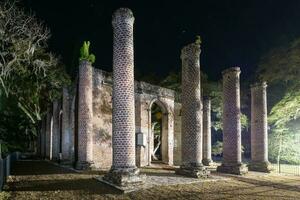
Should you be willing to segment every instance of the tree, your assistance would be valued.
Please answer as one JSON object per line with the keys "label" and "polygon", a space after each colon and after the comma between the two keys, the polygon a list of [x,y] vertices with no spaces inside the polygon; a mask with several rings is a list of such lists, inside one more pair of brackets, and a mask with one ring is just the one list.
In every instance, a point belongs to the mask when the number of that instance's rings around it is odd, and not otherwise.
{"label": "tree", "polygon": [[281,160],[292,163],[300,163],[300,149],[299,145],[300,139],[296,140],[295,138],[299,138],[300,133],[299,128],[295,128],[300,116],[300,81],[298,77],[300,73],[300,38],[285,45],[273,49],[261,58],[257,72],[257,76],[261,80],[267,81],[269,86],[268,93],[269,121],[270,128],[269,143],[269,155],[271,160],[279,162]]}
{"label": "tree", "polygon": [[[50,36],[50,31],[46,26],[33,15],[29,15],[23,10],[18,7],[16,2],[7,0],[0,3],[0,111],[4,114],[0,126],[0,139],[9,140],[8,134],[26,134],[30,137],[36,135],[38,123],[41,119],[47,108],[47,104],[54,99],[59,97],[61,93],[61,88],[69,83],[69,77],[65,72],[63,66],[54,55],[47,51],[47,43]],[[11,127],[12,123],[16,127]]]}

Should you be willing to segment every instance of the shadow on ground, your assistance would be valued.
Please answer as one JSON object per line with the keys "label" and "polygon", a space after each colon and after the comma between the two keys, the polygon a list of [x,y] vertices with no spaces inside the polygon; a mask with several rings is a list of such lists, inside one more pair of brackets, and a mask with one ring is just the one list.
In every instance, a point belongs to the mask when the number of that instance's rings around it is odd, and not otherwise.
{"label": "shadow on ground", "polygon": [[[272,180],[272,176],[266,175],[256,174],[248,176],[230,176],[213,172],[212,175],[216,175],[224,177],[229,177],[229,179],[212,182],[202,182],[169,186],[162,186],[141,190],[123,195],[117,190],[92,178],[98,175],[103,175],[107,171],[94,171],[78,173],[73,170],[61,167],[45,161],[31,160],[29,161],[20,161],[16,162],[12,170],[13,176],[9,183],[8,191],[10,191],[13,199],[69,199],[143,199],[141,200],[150,199],[273,199],[297,199],[300,195],[300,178],[296,177],[284,177],[276,176],[276,179]],[[176,177],[174,170],[169,169],[165,170],[154,168],[144,168],[140,171],[148,176],[165,176]]]}
{"label": "shadow on ground", "polygon": [[65,174],[74,173],[74,171],[57,166],[47,163],[49,162],[38,160],[24,160],[20,161],[16,161],[13,165],[11,173],[13,175],[23,176],[24,175],[42,175],[61,174]]}
{"label": "shadow on ground", "polygon": [[61,180],[50,180],[28,181],[24,181],[22,185],[23,186],[20,186],[12,187],[12,191],[37,191],[41,192],[48,191],[56,191],[77,190],[82,190],[88,193],[99,194],[122,194],[119,191],[109,186],[103,184],[96,180],[89,178],[85,179],[81,179]]}

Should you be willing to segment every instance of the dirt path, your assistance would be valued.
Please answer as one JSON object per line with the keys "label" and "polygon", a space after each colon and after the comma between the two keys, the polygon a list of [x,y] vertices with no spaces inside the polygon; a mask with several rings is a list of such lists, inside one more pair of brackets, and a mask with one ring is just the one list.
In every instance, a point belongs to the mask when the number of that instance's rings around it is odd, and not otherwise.
{"label": "dirt path", "polygon": [[[24,200],[28,199],[32,200],[37,199],[72,199],[76,200],[93,199],[140,199],[144,200],[151,199],[273,199],[300,199],[300,177],[292,176],[266,175],[252,173],[244,177],[237,178],[233,177],[228,180],[224,180],[216,182],[210,182],[171,186],[158,187],[131,193],[123,195],[114,189],[99,182],[92,178],[100,172],[83,174],[59,167],[44,161],[19,161],[15,166],[12,172],[14,174],[9,181],[8,188],[10,199],[20,199]],[[145,169],[144,172],[148,174],[167,173],[161,170],[157,170]],[[167,170],[168,173],[174,173]]]}

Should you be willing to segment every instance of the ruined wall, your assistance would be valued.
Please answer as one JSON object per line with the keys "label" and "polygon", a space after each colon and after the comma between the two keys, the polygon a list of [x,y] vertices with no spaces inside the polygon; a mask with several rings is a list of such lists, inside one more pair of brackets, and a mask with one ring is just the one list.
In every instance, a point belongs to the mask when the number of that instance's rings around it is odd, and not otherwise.
{"label": "ruined wall", "polygon": [[[162,120],[162,162],[171,165],[180,165],[181,161],[181,103],[175,103],[175,91],[143,82],[135,81],[135,118],[136,140],[139,135],[139,142],[136,146],[136,166],[143,166],[151,164],[151,155],[153,151],[153,138],[151,126],[151,108],[154,102],[160,107],[163,113]],[[100,169],[109,169],[112,164],[112,74],[101,70],[93,68],[92,85],[92,138],[92,147],[93,167]],[[62,141],[63,160],[67,163],[73,163],[78,160],[78,153],[79,149],[76,151],[78,140],[78,131],[76,127],[78,113],[76,103],[76,97],[78,94],[77,82],[66,91],[62,102],[63,106],[62,135]],[[52,158],[51,151],[54,145],[51,138],[52,132],[52,109],[48,112],[45,137],[45,153],[48,158]]]}
{"label": "ruined wall", "polygon": [[176,102],[175,105],[175,110],[174,108],[175,113],[174,118],[174,165],[178,166],[181,165],[181,103]]}
{"label": "ruined wall", "polygon": [[141,133],[144,141],[144,146],[137,146],[137,165],[142,166],[149,165],[151,161],[151,154],[153,150],[153,135],[151,131],[151,108],[154,102],[160,107],[163,113],[162,120],[162,162],[167,163],[165,164],[173,165],[174,127],[174,91],[164,88],[157,86],[152,85],[144,82],[135,82],[135,86],[136,100],[135,104],[136,108],[136,132]]}
{"label": "ruined wall", "polygon": [[[156,86],[143,82],[139,82],[135,81],[135,109],[136,117],[135,121],[136,127],[136,132],[142,135],[144,145],[136,145],[136,158],[137,166],[143,166],[148,165],[151,160],[150,151],[154,149],[152,148],[151,124],[151,105],[155,102],[161,107],[164,113],[163,120],[162,140],[163,146],[162,150],[163,158],[163,162],[173,165],[174,137],[174,91]],[[93,73],[93,151],[93,160],[96,168],[107,169],[111,166],[112,162],[112,78],[110,73],[94,68]]]}
{"label": "ruined wall", "polygon": [[107,169],[111,167],[112,161],[112,78],[110,74],[98,69],[94,68],[93,75],[93,139],[93,152],[94,164],[96,168]]}

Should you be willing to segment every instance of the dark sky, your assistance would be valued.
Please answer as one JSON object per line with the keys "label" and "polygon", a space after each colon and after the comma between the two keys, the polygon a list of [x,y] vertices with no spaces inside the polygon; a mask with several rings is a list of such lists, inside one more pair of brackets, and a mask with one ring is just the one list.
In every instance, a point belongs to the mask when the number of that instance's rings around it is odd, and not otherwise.
{"label": "dark sky", "polygon": [[201,67],[204,72],[208,74],[209,78],[215,80],[220,78],[222,70],[229,67],[240,66],[242,70],[242,77],[251,76],[255,70],[259,58],[271,48],[285,43],[300,36],[300,0],[294,0],[234,0],[162,1],[147,0],[127,1],[75,0],[71,1],[63,0],[24,0],[25,6],[30,9],[49,26],[52,32],[52,37],[50,41],[50,49],[56,53],[61,55],[65,64],[71,69],[78,69],[76,63],[80,46],[83,40],[91,40],[92,51],[96,56],[96,67],[112,71],[112,36],[111,17],[114,10],[120,7],[127,7],[133,10],[135,18],[135,67],[141,74],[153,73],[160,77],[165,77],[169,71],[180,71],[180,50],[186,44],[194,40],[196,35],[201,35],[202,39]]}

